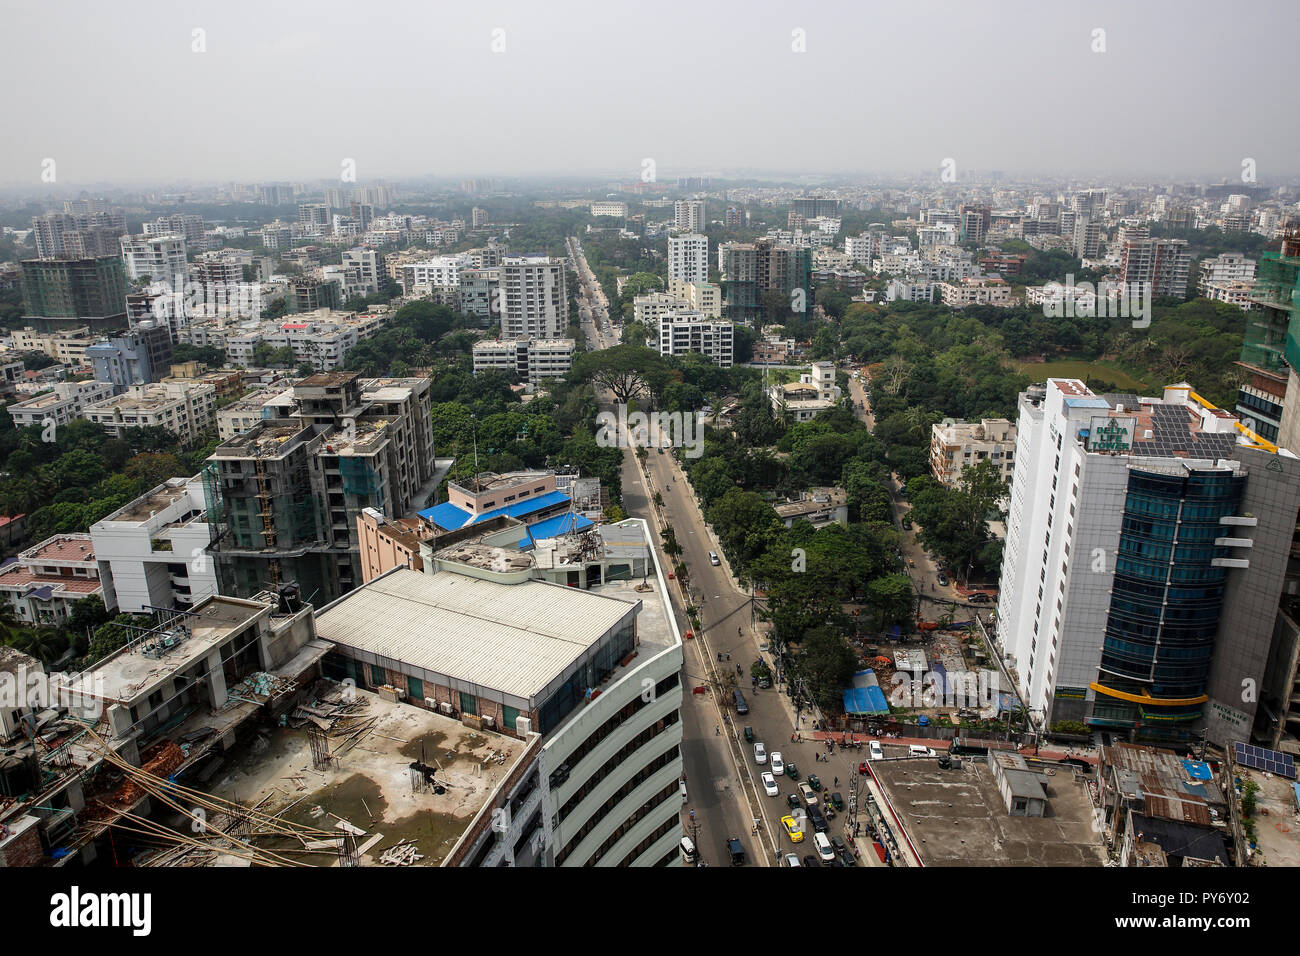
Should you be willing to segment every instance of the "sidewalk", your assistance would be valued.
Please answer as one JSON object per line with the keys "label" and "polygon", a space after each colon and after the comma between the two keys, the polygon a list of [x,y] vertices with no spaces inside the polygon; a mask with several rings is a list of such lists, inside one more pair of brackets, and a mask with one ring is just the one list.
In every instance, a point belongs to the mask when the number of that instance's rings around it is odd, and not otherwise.
{"label": "sidewalk", "polygon": [[[857,732],[851,734],[853,741],[865,744],[873,740],[879,741],[884,746],[925,746],[933,749],[938,753],[946,753],[951,741],[934,738],[886,737]],[[1036,755],[1032,745],[1020,746],[1017,752],[1026,757],[1036,757],[1043,760],[1063,760],[1067,758],[1081,760],[1095,765],[1100,758],[1092,751],[1064,750],[1056,748],[1048,749],[1040,746]],[[843,748],[850,733],[837,731],[833,732],[814,731],[810,733],[805,733],[805,738],[819,741],[832,740]]]}

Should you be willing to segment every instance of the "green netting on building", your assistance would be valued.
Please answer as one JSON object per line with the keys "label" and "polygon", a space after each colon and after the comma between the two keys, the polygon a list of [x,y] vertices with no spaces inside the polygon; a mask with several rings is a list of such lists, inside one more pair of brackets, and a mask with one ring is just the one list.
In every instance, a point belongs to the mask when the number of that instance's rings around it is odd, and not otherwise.
{"label": "green netting on building", "polygon": [[375,471],[370,465],[368,458],[353,456],[339,456],[338,461],[343,490],[345,494],[367,497],[375,495],[379,490],[381,482]]}
{"label": "green netting on building", "polygon": [[1256,308],[1248,312],[1241,356],[1243,362],[1272,371],[1288,366],[1300,368],[1300,330],[1295,329],[1294,318],[1300,305],[1300,257],[1285,256],[1277,252],[1265,252],[1258,263],[1256,281],[1252,297],[1256,303]]}

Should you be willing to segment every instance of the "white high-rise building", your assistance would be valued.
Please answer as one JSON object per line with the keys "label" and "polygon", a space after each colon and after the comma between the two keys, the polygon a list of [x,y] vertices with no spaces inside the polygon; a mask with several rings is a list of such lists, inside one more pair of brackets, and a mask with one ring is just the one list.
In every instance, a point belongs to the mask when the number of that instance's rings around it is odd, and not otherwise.
{"label": "white high-rise building", "polygon": [[708,240],[706,236],[695,233],[668,237],[668,277],[670,285],[674,280],[696,283],[705,283],[708,279]]}
{"label": "white high-rise building", "polygon": [[568,301],[564,261],[560,258],[540,256],[507,256],[502,262],[501,288],[503,292],[503,307],[501,337],[505,339],[551,339],[563,337],[568,327]]}
{"label": "white high-rise building", "polygon": [[134,281],[148,275],[155,281],[172,283],[183,287],[187,269],[186,243],[183,236],[174,234],[155,236],[121,236],[120,241],[127,278]]}
{"label": "white high-rise building", "polygon": [[677,200],[674,204],[674,229],[679,232],[692,233],[701,233],[705,228],[705,200]]}

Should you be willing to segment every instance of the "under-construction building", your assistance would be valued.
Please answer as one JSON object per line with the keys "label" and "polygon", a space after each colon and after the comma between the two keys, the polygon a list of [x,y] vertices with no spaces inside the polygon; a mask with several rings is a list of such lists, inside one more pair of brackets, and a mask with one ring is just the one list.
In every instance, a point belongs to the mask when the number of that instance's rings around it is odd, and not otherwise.
{"label": "under-construction building", "polygon": [[288,417],[270,420],[218,446],[204,467],[204,482],[218,583],[222,594],[245,595],[295,582],[304,598],[320,607],[363,583],[356,518],[367,507],[393,518],[404,515],[435,476],[429,385],[428,379],[360,379],[356,372],[331,372],[310,376],[293,385],[294,408]]}
{"label": "under-construction building", "polygon": [[[1293,323],[1300,297],[1300,233],[1292,232],[1283,239],[1280,251],[1264,253],[1259,261],[1251,299],[1255,307],[1244,313],[1245,329],[1239,365],[1250,377],[1239,387],[1237,413],[1256,422],[1255,430],[1264,437],[1290,448],[1300,435],[1294,425],[1282,436],[1284,406],[1289,393],[1291,406],[1295,406],[1297,391],[1288,381],[1300,361],[1300,346]],[[1288,418],[1292,424],[1296,421],[1294,410]]]}

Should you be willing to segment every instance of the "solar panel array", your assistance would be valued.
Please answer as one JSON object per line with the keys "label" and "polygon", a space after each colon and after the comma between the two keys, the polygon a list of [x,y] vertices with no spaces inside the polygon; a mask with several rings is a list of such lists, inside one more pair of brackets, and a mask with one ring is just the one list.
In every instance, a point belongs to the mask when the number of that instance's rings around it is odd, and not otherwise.
{"label": "solar panel array", "polygon": [[1295,761],[1291,755],[1247,744],[1236,742],[1234,746],[1234,756],[1235,762],[1244,766],[1282,776],[1291,779],[1296,779]]}

